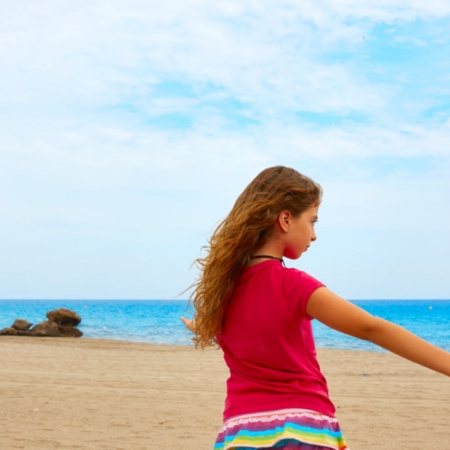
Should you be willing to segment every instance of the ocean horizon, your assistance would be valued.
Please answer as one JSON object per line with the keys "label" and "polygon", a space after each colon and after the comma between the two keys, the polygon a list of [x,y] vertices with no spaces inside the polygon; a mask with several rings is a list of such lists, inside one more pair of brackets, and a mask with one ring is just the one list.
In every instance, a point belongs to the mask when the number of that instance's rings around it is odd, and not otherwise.
{"label": "ocean horizon", "polygon": [[[187,300],[90,300],[2,299],[0,303],[0,329],[10,327],[16,319],[20,318],[36,324],[45,320],[48,311],[58,308],[66,308],[76,312],[83,319],[78,328],[82,331],[84,338],[121,340],[135,342],[175,345],[192,345],[192,334],[187,331],[180,320],[180,316],[192,317],[193,308]],[[352,302],[374,315],[389,320],[402,326],[437,346],[450,352],[450,300],[432,299],[375,300],[352,300]],[[314,320],[313,326],[317,348],[335,348],[353,350],[380,351],[376,345],[334,331]]]}

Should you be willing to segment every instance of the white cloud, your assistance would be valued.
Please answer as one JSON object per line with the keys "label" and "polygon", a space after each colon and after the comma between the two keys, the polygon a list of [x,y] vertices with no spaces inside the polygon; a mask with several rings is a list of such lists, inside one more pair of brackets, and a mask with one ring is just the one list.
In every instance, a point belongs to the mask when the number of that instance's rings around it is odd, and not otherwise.
{"label": "white cloud", "polygon": [[405,10],[414,15],[435,14],[439,10],[433,2],[407,6],[407,2],[385,5],[374,2],[361,8],[359,2],[281,2],[258,6],[253,2],[219,4],[208,2],[166,2],[164,8],[158,8],[156,3],[124,1],[68,4],[40,1],[31,3],[25,2],[7,9],[7,26],[3,33],[3,61],[10,78],[5,95],[13,102],[42,101],[53,102],[48,96],[57,96],[56,101],[88,105],[100,101],[105,104],[115,103],[128,90],[139,96],[138,87],[171,76],[192,83],[211,83],[222,87],[232,96],[251,103],[268,115],[271,107],[278,111],[286,109],[332,110],[347,109],[367,112],[385,105],[384,97],[389,94],[388,86],[372,86],[349,64],[329,61],[323,56],[328,52],[339,50],[350,51],[362,47],[364,34],[370,30],[370,21],[407,19]]}

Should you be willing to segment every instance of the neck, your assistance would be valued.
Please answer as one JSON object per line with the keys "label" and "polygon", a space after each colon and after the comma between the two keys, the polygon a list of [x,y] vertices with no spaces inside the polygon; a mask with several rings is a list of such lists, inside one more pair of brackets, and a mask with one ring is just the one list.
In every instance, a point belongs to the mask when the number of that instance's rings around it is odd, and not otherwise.
{"label": "neck", "polygon": [[270,259],[277,260],[283,264],[284,266],[284,262],[283,258],[280,258],[275,256],[263,254],[257,254],[259,255],[254,255],[250,258],[253,259]]}

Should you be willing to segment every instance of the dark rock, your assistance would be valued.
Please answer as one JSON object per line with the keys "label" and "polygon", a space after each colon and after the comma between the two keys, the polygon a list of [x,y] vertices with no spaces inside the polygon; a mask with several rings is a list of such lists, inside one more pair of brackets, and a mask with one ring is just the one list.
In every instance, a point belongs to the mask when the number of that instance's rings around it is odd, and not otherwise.
{"label": "dark rock", "polygon": [[32,328],[29,331],[31,336],[50,336],[57,337],[58,335],[58,324],[54,322],[46,321],[44,321],[37,324]]}
{"label": "dark rock", "polygon": [[64,308],[60,308],[55,310],[47,312],[46,317],[47,315],[48,320],[41,322],[30,328],[33,325],[24,319],[16,319],[12,327],[10,327],[0,330],[0,335],[8,335],[31,336],[42,337],[46,336],[53,337],[80,337],[84,334],[76,327],[81,321],[81,317],[75,312]]}
{"label": "dark rock", "polygon": [[30,336],[38,336],[61,337],[81,337],[82,333],[79,329],[73,326],[69,325],[59,325],[58,323],[51,321],[45,321],[39,323],[29,330]]}
{"label": "dark rock", "polygon": [[3,335],[16,335],[18,333],[16,329],[12,327],[8,327],[1,330],[0,331],[0,336]]}
{"label": "dark rock", "polygon": [[70,326],[64,326],[60,325],[59,328],[59,336],[62,337],[75,337],[77,338],[82,336],[83,334],[78,328]]}
{"label": "dark rock", "polygon": [[62,326],[72,326],[76,327],[81,321],[81,317],[74,311],[69,310],[64,308],[60,308],[46,313],[46,316],[50,322],[54,322]]}
{"label": "dark rock", "polygon": [[33,324],[23,319],[16,319],[12,327],[13,328],[19,331],[27,331],[32,325]]}

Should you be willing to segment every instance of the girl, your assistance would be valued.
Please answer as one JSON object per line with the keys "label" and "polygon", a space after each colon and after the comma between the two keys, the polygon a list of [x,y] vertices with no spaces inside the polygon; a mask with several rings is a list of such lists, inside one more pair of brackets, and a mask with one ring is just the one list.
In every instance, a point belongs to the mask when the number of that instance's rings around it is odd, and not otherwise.
{"label": "girl", "polygon": [[368,340],[409,360],[450,376],[450,354],[435,347],[397,325],[371,315],[328,290],[321,282],[301,271],[284,267],[283,258],[298,259],[316,239],[314,225],[317,220],[322,191],[318,184],[292,169],[279,166],[265,169],[247,187],[239,197],[231,211],[212,234],[206,257],[197,259],[201,272],[191,296],[195,309],[195,320],[181,319],[193,333],[196,348],[219,344],[230,371],[224,413],[224,422],[214,446],[214,450],[251,449],[348,449],[335,416],[335,408],[328,395],[327,384],[318,364],[310,320],[315,319],[334,329],[358,338]]}

